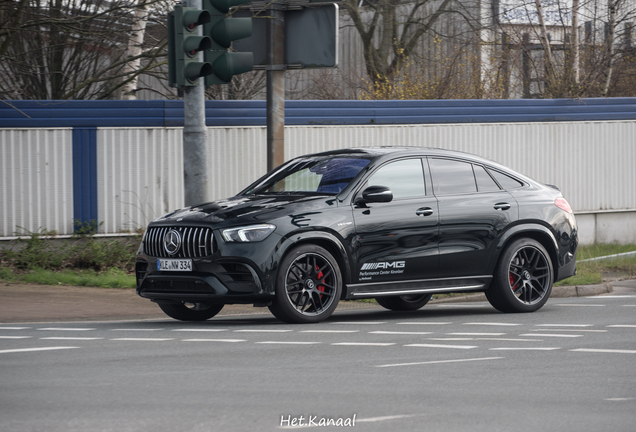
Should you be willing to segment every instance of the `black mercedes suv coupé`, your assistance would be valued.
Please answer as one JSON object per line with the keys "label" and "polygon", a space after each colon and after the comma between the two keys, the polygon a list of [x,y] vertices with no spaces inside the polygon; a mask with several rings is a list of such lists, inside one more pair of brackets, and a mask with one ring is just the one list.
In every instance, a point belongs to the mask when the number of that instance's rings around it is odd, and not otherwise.
{"label": "black mercedes suv coup\u00e9", "polygon": [[438,149],[381,147],[340,150],[297,157],[262,177],[234,197],[178,210],[156,219],[148,227],[136,258],[137,294],[156,302],[167,315],[179,320],[206,320],[217,314],[225,304],[251,304],[268,307],[277,318],[291,323],[313,323],[327,319],[336,308],[339,300],[373,298],[383,307],[393,310],[417,310],[426,304],[434,293],[484,292],[492,306],[503,312],[531,312],[540,309],[548,299],[554,282],[572,276],[576,270],[577,226],[570,206],[556,187],[540,184],[497,163],[469,154]]}

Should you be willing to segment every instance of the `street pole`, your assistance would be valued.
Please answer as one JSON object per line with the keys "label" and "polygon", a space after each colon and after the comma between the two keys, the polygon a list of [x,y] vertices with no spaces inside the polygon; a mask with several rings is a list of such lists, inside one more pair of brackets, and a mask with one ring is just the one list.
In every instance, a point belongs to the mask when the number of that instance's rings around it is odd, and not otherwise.
{"label": "street pole", "polygon": [[284,125],[285,85],[284,76],[285,72],[284,49],[284,13],[285,5],[274,0],[268,7],[269,16],[266,22],[266,46],[267,110],[266,120],[267,124],[267,172],[284,163],[285,159],[284,152]]}
{"label": "street pole", "polygon": [[[207,165],[207,131],[205,123],[205,95],[204,80],[199,78],[197,86],[184,86],[184,117],[183,140],[184,186],[184,202],[185,206],[192,206],[209,201],[208,188]],[[186,0],[187,6],[202,9],[202,0]],[[198,53],[199,61],[203,61],[203,53]],[[199,26],[198,35],[202,35],[202,26]]]}

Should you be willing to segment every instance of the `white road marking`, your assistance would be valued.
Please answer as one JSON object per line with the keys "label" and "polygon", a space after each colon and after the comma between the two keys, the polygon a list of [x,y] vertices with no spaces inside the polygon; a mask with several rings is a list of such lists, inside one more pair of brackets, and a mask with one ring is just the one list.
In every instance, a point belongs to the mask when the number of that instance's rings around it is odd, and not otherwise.
{"label": "white road marking", "polygon": [[436,307],[441,308],[445,308],[449,307],[456,308],[479,308],[486,307],[486,305],[474,304],[476,305],[470,304],[438,304],[440,305],[436,305]]}
{"label": "white road marking", "polygon": [[110,331],[154,331],[160,331],[165,329],[159,328],[156,329],[152,328],[153,329],[145,328],[121,328],[117,329],[111,329]]}
{"label": "white road marking", "polygon": [[226,342],[231,343],[246,342],[246,340],[238,339],[184,339],[181,341],[186,342]]}
{"label": "white road marking", "polygon": [[414,414],[412,415],[401,415],[387,416],[370,418],[362,419],[356,419],[356,422],[377,422],[390,420],[394,420],[404,418],[408,418],[420,416],[425,415],[423,414]]}
{"label": "white road marking", "polygon": [[606,398],[603,400],[610,401],[630,401],[636,399],[632,397],[625,397],[623,398]]}
{"label": "white road marking", "polygon": [[0,339],[23,339],[32,338],[32,336],[0,336]]}
{"label": "white road marking", "polygon": [[255,333],[278,333],[291,332],[294,330],[284,329],[242,329],[238,330],[234,330],[234,332]]}
{"label": "white road marking", "polygon": [[607,330],[601,330],[579,329],[575,329],[561,328],[555,329],[544,328],[540,329],[533,329],[530,331],[539,332],[539,331],[543,332],[547,331],[552,332],[578,332],[597,333],[605,333],[609,331]]}
{"label": "white road marking", "polygon": [[36,330],[45,331],[90,331],[97,330],[94,328],[39,328]]}
{"label": "white road marking", "polygon": [[399,322],[401,323],[397,323],[397,325],[445,325],[452,324],[452,322]]}
{"label": "white road marking", "polygon": [[432,332],[410,332],[406,331],[402,332],[398,331],[372,331],[367,333],[372,334],[378,334],[399,335],[426,335],[434,333]]}
{"label": "white road marking", "polygon": [[38,338],[41,340],[98,340],[105,339],[102,337],[46,337],[42,338]]}
{"label": "white road marking", "polygon": [[173,332],[220,332],[229,331],[229,329],[200,329],[193,328],[189,329],[176,329],[170,330]]}
{"label": "white road marking", "polygon": [[[602,298],[605,299],[607,298],[612,299],[631,298],[635,298],[636,296],[634,295],[602,295]],[[591,299],[597,298],[597,296],[589,296],[591,297],[586,297],[584,298]]]}
{"label": "white road marking", "polygon": [[444,341],[471,341],[475,340],[490,341],[504,341],[525,342],[541,342],[543,339],[527,339],[505,338],[486,338],[474,337],[470,338],[426,338],[427,340]]}
{"label": "white road marking", "polygon": [[79,347],[75,347],[61,346],[59,347],[48,347],[28,348],[18,349],[0,350],[0,354],[3,353],[10,353],[27,352],[46,351],[53,350],[74,349],[81,348]]}
{"label": "white road marking", "polygon": [[488,350],[493,350],[502,351],[506,350],[511,351],[517,351],[515,350],[524,351],[549,351],[562,349],[559,347],[500,347],[498,348],[491,348]]}
{"label": "white road marking", "polygon": [[603,307],[607,305],[602,304],[555,304],[554,306],[574,307]]}
{"label": "white road marking", "polygon": [[275,344],[294,345],[304,345],[321,344],[321,342],[316,342],[296,341],[262,341],[258,342],[254,342],[257,344]]}
{"label": "white road marking", "polygon": [[636,325],[631,325],[627,324],[625,325],[609,325],[606,327],[615,328],[636,328]]}
{"label": "white road marking", "polygon": [[538,324],[535,326],[540,327],[591,327],[594,325],[592,324]]}
{"label": "white road marking", "polygon": [[534,334],[521,334],[518,336],[533,337],[552,337],[571,338],[582,337],[583,335],[562,334],[541,334],[538,333]]}
{"label": "white road marking", "polygon": [[479,361],[496,360],[505,358],[503,357],[488,357],[486,358],[478,358],[464,359],[448,360],[432,361],[422,362],[404,363],[394,364],[378,365],[374,367],[395,367],[404,366],[419,365],[434,364],[453,363],[464,362]]}
{"label": "white road marking", "polygon": [[303,330],[299,332],[302,333],[355,333],[360,331],[358,330]]}
{"label": "white road marking", "polygon": [[474,325],[495,326],[519,326],[523,324],[515,323],[507,323],[487,322],[470,322],[468,323],[463,323],[463,325]]}
{"label": "white road marking", "polygon": [[373,325],[386,324],[386,322],[368,321],[353,321],[349,322],[335,322],[330,324],[336,324],[355,325]]}
{"label": "white road marking", "polygon": [[582,352],[601,353],[619,353],[636,354],[636,350],[629,350],[607,349],[589,349],[582,348],[578,349],[573,349],[569,351],[578,352]]}
{"label": "white road marking", "polygon": [[373,343],[353,342],[340,342],[338,343],[331,343],[331,345],[340,346],[388,346],[397,345],[394,343]]}
{"label": "white road marking", "polygon": [[109,340],[114,341],[153,341],[151,342],[160,341],[166,341],[175,340],[172,338],[114,338]]}
{"label": "white road marking", "polygon": [[408,344],[403,346],[414,347],[436,348],[462,349],[470,349],[477,348],[477,346],[457,345],[453,345],[433,344]]}
{"label": "white road marking", "polygon": [[506,334],[507,333],[446,333],[447,335],[456,336],[502,336]]}
{"label": "white road marking", "polygon": [[0,330],[20,330],[29,329],[32,327],[0,327]]}

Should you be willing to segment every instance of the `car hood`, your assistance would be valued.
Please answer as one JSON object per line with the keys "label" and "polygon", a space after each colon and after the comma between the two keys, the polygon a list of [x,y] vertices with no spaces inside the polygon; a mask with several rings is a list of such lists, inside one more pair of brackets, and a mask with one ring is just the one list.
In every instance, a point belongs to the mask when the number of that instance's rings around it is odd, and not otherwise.
{"label": "car hood", "polygon": [[244,195],[207,203],[174,211],[155,220],[152,224],[165,225],[181,222],[215,224],[219,227],[224,226],[242,225],[252,223],[262,223],[299,212],[325,207],[336,206],[337,199],[333,196],[316,196],[279,194],[281,195]]}

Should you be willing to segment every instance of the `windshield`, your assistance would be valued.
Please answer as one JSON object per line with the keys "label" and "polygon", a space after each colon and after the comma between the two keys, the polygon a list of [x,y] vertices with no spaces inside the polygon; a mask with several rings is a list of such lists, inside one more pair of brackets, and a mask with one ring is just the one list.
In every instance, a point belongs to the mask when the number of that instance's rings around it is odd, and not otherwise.
{"label": "windshield", "polygon": [[247,192],[249,194],[278,193],[286,193],[295,192],[329,194],[339,194],[363,168],[368,165],[371,160],[367,157],[357,157],[350,155],[333,156],[307,157],[299,158],[284,166],[277,172],[266,178],[264,182]]}

